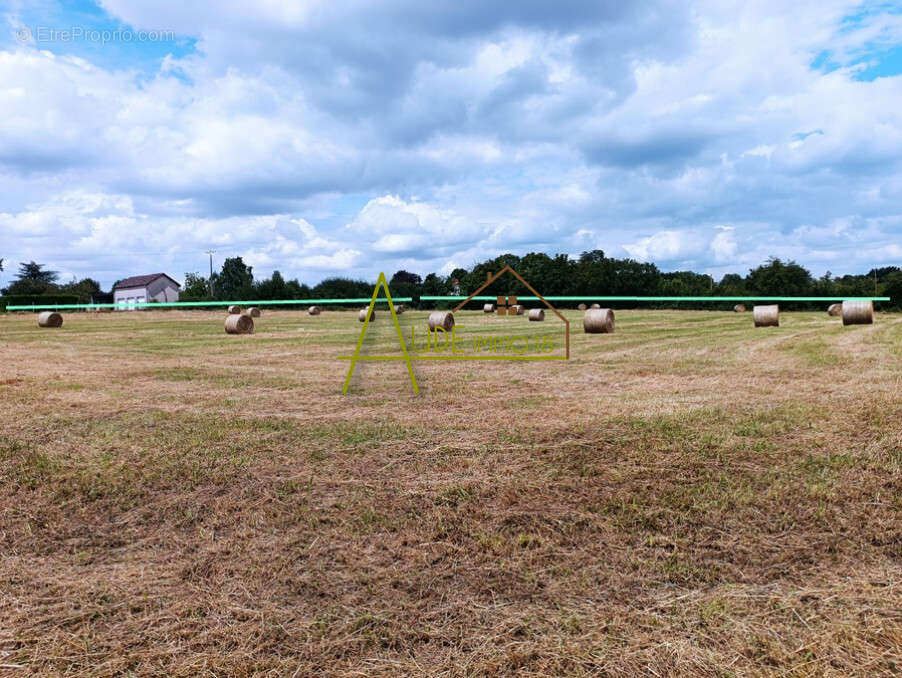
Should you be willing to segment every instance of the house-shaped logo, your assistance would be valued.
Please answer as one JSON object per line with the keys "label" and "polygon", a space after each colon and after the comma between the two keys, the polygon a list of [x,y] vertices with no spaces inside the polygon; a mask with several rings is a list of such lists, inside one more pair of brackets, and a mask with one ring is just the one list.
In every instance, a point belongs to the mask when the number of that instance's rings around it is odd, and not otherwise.
{"label": "house-shaped logo", "polygon": [[[475,297],[506,273],[511,274],[565,324],[565,360],[570,358],[570,332],[569,321],[539,293],[521,276],[508,265],[496,274],[488,273],[486,282],[467,298],[454,307],[453,312],[457,312]],[[511,311],[511,307],[516,306],[518,301],[516,296],[510,296],[498,295],[496,309],[498,315],[515,314]]]}

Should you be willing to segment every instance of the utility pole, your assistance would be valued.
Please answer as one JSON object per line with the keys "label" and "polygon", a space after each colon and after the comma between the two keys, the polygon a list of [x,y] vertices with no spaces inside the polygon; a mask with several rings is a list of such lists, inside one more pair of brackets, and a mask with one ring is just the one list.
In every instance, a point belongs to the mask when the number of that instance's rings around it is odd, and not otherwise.
{"label": "utility pole", "polygon": [[209,250],[204,253],[209,254],[209,265],[210,275],[208,281],[210,292],[210,296],[213,297],[213,261],[212,256],[217,252],[214,250]]}

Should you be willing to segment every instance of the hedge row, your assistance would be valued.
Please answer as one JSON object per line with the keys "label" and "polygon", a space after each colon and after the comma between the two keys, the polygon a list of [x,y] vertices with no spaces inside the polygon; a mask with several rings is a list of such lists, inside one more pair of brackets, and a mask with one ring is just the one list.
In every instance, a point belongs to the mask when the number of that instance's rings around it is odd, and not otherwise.
{"label": "hedge row", "polygon": [[51,294],[45,295],[7,295],[0,297],[0,312],[6,312],[6,307],[14,305],[43,305],[66,304],[75,304],[79,303],[79,297],[75,295]]}

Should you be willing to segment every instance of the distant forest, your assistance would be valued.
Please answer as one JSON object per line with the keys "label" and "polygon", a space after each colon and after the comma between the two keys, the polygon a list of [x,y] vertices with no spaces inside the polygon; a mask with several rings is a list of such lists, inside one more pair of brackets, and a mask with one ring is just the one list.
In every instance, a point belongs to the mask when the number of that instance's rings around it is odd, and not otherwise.
{"label": "distant forest", "polygon": [[[484,283],[489,272],[496,273],[509,264],[543,296],[825,296],[842,297],[865,296],[891,296],[893,301],[883,307],[902,307],[902,270],[894,266],[875,269],[863,274],[834,277],[828,273],[818,279],[798,263],[773,258],[743,275],[733,272],[716,281],[709,275],[689,271],[661,272],[655,264],[607,257],[602,250],[593,250],[572,258],[566,254],[529,253],[523,256],[507,254],[476,264],[470,269],[456,269],[446,276],[431,272],[425,276],[403,270],[396,271],[390,279],[389,288],[393,296],[406,297],[437,296],[454,294],[455,279],[462,295],[470,295]],[[268,278],[255,280],[252,269],[238,257],[226,259],[220,272],[214,274],[211,287],[209,279],[194,273],[186,274],[181,300],[255,300],[370,297],[376,282],[340,277],[329,278],[311,287],[296,280],[287,280],[277,271]],[[512,276],[504,276],[486,290],[486,294],[526,295],[531,294]],[[724,302],[656,303],[653,307],[722,307]],[[818,308],[818,304],[795,304],[787,307]],[[618,303],[618,307],[636,306],[631,303]]]}
{"label": "distant forest", "polygon": [[[655,264],[608,257],[599,249],[572,258],[565,254],[530,253],[523,256],[507,254],[476,264],[470,269],[457,269],[445,276],[433,272],[424,276],[400,269],[391,276],[389,287],[393,296],[414,298],[416,304],[421,296],[453,295],[456,280],[461,294],[468,295],[484,284],[488,272],[497,272],[508,264],[544,296],[823,296],[827,297],[888,296],[893,300],[882,308],[902,308],[902,270],[895,266],[882,267],[860,274],[835,277],[828,273],[818,279],[796,262],[773,258],[742,275],[738,273],[727,274],[718,281],[709,275],[688,271],[662,272]],[[220,271],[207,278],[196,273],[187,273],[180,297],[181,301],[240,300],[283,300],[318,298],[354,298],[371,296],[375,282],[343,277],[328,278],[313,286],[285,277],[277,270],[268,278],[255,279],[252,268],[244,263],[241,257],[225,259]],[[20,263],[19,273],[2,292],[7,303],[22,303],[24,298],[56,299],[52,303],[65,303],[62,298],[75,303],[88,303],[103,292],[97,282],[89,278],[60,284],[56,273],[37,263]],[[487,294],[529,295],[528,291],[512,276],[505,276],[492,285]],[[654,303],[651,307],[704,308],[724,307],[724,302],[678,302],[674,303]],[[819,308],[818,304],[796,303],[786,308]],[[636,306],[630,303],[618,303],[617,307]]]}

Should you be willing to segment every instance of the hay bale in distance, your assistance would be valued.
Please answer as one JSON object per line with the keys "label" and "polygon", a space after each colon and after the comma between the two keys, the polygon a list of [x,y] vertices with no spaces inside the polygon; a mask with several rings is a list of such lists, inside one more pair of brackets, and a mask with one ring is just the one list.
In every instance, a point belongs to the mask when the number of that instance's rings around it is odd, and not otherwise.
{"label": "hay bale in distance", "polygon": [[436,331],[437,328],[441,328],[448,332],[450,332],[454,326],[455,320],[452,311],[433,311],[428,318],[428,327],[429,331]]}
{"label": "hay bale in distance", "polygon": [[226,317],[225,326],[225,331],[229,334],[252,334],[254,331],[254,322],[252,316],[245,314],[232,314]]}
{"label": "hay bale in distance", "polygon": [[600,304],[596,303],[592,303],[589,308],[592,309],[601,309]]}
{"label": "hay bale in distance", "polygon": [[242,311],[241,307],[236,305],[229,305],[227,311],[229,315],[236,315],[241,313]]}
{"label": "hay bale in distance", "polygon": [[[367,318],[367,312],[368,308],[361,308],[358,314],[358,318],[360,322],[365,322]],[[369,319],[370,321],[374,321],[375,317],[375,307],[370,314]]]}
{"label": "hay bale in distance", "polygon": [[753,308],[753,318],[755,327],[779,326],[779,305],[755,305]]}
{"label": "hay bale in distance", "polygon": [[589,309],[585,311],[583,321],[584,333],[613,333],[615,329],[615,320],[613,310],[608,308]]}
{"label": "hay bale in distance", "polygon": [[56,312],[45,311],[40,313],[37,320],[39,327],[52,328],[56,328],[61,327],[63,323],[63,319],[62,315]]}
{"label": "hay bale in distance", "polygon": [[523,305],[519,304],[515,304],[510,307],[509,311],[510,315],[523,315],[524,309]]}
{"label": "hay bale in distance", "polygon": [[742,304],[737,304],[733,307],[733,311],[736,313],[743,313],[747,311],[746,305]]}
{"label": "hay bale in distance", "polygon": [[486,303],[488,304],[484,304],[483,310],[486,314],[495,312],[495,305],[491,303]]}
{"label": "hay bale in distance", "polygon": [[827,313],[831,316],[842,316],[842,303],[835,303],[828,306]]}
{"label": "hay bale in distance", "polygon": [[404,313],[407,309],[406,308],[403,304],[399,304],[395,306],[395,312],[396,314],[400,314]]}
{"label": "hay bale in distance", "polygon": [[529,321],[544,321],[545,314],[543,309],[530,309],[528,315]]}
{"label": "hay bale in distance", "polygon": [[579,311],[583,311],[587,310],[587,305],[584,303],[580,303],[577,307]]}
{"label": "hay bale in distance", "polygon": [[320,314],[322,309],[318,306],[314,305],[308,308],[308,315],[315,316]]}
{"label": "hay bale in distance", "polygon": [[873,324],[874,318],[873,302],[869,300],[856,300],[852,301],[842,301],[841,312],[843,325]]}
{"label": "hay bale in distance", "polygon": [[261,313],[260,309],[256,307],[250,307],[244,312],[248,315],[253,318],[260,317]]}

